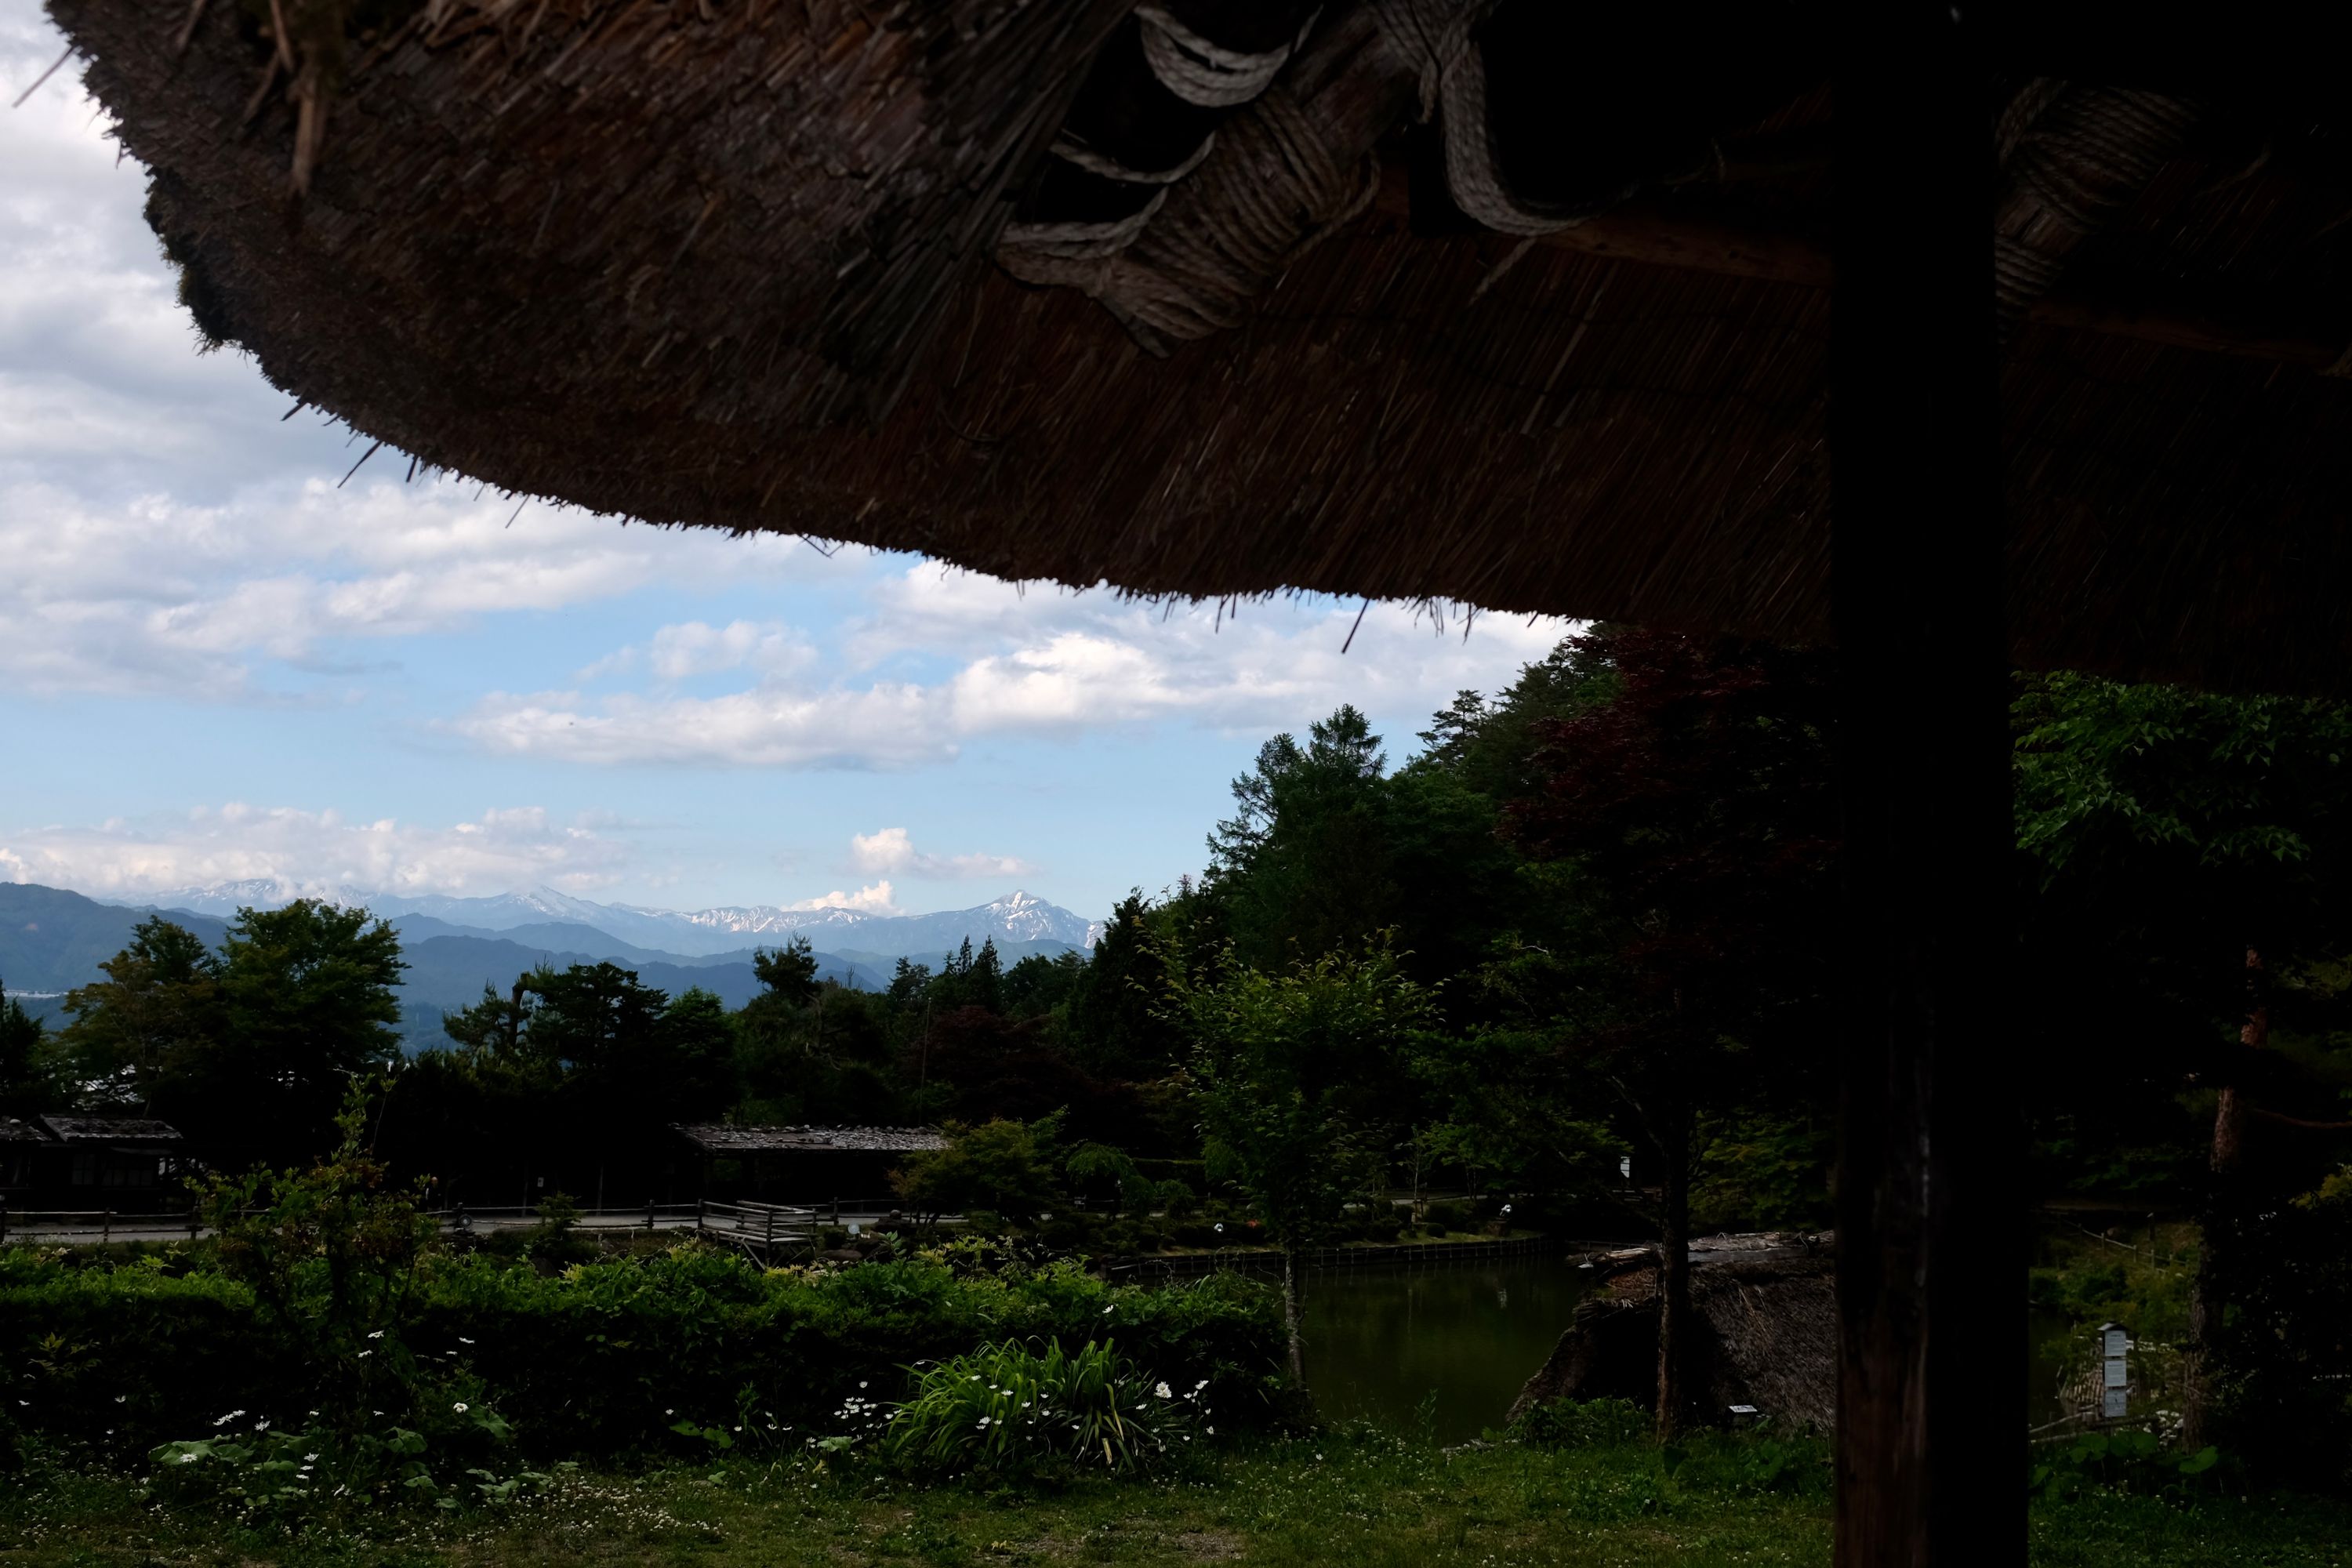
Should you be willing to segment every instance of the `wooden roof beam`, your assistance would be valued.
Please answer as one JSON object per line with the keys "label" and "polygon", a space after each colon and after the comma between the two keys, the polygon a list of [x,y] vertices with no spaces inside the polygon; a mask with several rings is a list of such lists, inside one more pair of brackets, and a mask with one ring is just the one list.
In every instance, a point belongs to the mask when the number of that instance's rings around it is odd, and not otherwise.
{"label": "wooden roof beam", "polygon": [[[2352,361],[2352,333],[2340,339],[2264,321],[2263,312],[2214,300],[2209,293],[2195,297],[2158,279],[2099,280],[2063,285],[2031,306],[2027,319],[2039,324],[2326,372]],[[1833,285],[1835,266],[1830,245],[1817,235],[1727,219],[1670,198],[1636,200],[1579,225],[1540,237],[1532,243],[1609,259],[1824,289]],[[1412,217],[1408,175],[1402,167],[1386,170],[1375,211],[1392,219]]]}

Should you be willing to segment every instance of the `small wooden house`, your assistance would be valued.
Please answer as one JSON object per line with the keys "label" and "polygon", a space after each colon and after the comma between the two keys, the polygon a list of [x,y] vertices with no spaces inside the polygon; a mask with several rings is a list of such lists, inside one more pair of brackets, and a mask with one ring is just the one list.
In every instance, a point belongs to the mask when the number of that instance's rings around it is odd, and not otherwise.
{"label": "small wooden house", "polygon": [[115,1211],[125,1213],[159,1213],[184,1206],[186,1197],[179,1184],[186,1166],[185,1138],[169,1123],[148,1117],[76,1113],[45,1115],[28,1120],[0,1118],[0,1194],[13,1210]]}

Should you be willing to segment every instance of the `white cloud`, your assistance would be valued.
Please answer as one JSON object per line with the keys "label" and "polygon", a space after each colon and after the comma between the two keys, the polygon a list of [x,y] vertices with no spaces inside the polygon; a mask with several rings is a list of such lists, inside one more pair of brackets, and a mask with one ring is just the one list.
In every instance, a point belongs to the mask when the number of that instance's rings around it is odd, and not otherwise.
{"label": "white cloud", "polygon": [[979,853],[942,856],[918,851],[905,827],[887,827],[869,835],[854,835],[851,841],[851,862],[862,873],[908,873],[939,879],[1025,876],[1035,868],[1016,858]]}
{"label": "white cloud", "polygon": [[628,847],[578,823],[559,823],[539,807],[492,809],[475,820],[438,826],[393,820],[350,821],[335,812],[231,804],[136,822],[116,819],[88,827],[46,826],[0,834],[0,877],[106,895],[144,895],[227,881],[274,880],[303,892],[324,893],[343,889],[400,893],[493,894],[540,883],[579,894],[607,886],[628,868]]}
{"label": "white cloud", "polygon": [[661,626],[643,648],[631,644],[582,669],[583,680],[630,670],[644,662],[658,679],[667,682],[747,667],[764,674],[780,675],[810,666],[818,658],[816,648],[779,623],[739,619],[719,628],[699,621]]}
{"label": "white cloud", "polygon": [[[0,688],[38,695],[145,691],[219,700],[264,697],[263,665],[317,666],[324,642],[436,634],[483,616],[572,606],[667,584],[854,576],[865,570],[863,551],[824,560],[796,541],[634,528],[538,502],[523,508],[451,479],[403,485],[406,459],[387,447],[340,489],[335,484],[366,447],[313,413],[282,421],[289,401],[236,350],[200,355],[172,272],[141,215],[146,172],[120,153],[73,60],[0,124]],[[62,40],[35,4],[0,0],[0,98],[12,100],[55,60]],[[753,637],[737,662],[782,668],[785,652]]]}
{"label": "white cloud", "polygon": [[939,730],[935,696],[912,687],[877,686],[862,690],[803,692],[766,684],[721,697],[656,700],[628,693],[591,703],[576,693],[492,694],[449,728],[488,752],[516,756],[543,756],[581,763],[766,766],[796,769],[833,767],[898,768],[951,760],[958,748]]}
{"label": "white cloud", "polygon": [[[1323,599],[1280,600],[1248,606],[1245,621],[1214,605],[1154,606],[1105,592],[1021,596],[1010,584],[920,566],[886,579],[869,593],[883,612],[852,634],[853,656],[871,662],[950,651],[967,657],[938,679],[821,686],[806,677],[815,658],[791,660],[748,689],[715,696],[551,693],[492,696],[450,727],[488,752],[590,763],[897,769],[950,762],[974,738],[1001,735],[1074,736],[1124,725],[1171,720],[1231,732],[1301,726],[1345,701],[1379,712],[1432,712],[1465,687],[1491,690],[1557,643],[1568,622],[1487,616],[1441,627],[1426,611],[1394,604],[1373,605],[1358,626],[1355,609]],[[779,635],[739,623],[719,633],[699,624],[662,628],[650,646],[713,647],[741,627],[737,643]],[[925,642],[899,641],[901,614]]]}
{"label": "white cloud", "polygon": [[782,907],[791,910],[817,910],[834,909],[886,916],[897,915],[903,912],[894,900],[894,890],[891,883],[885,879],[852,893],[835,890],[819,897],[790,903]]}
{"label": "white cloud", "polygon": [[[29,693],[158,691],[214,700],[255,696],[265,662],[307,667],[335,643],[435,635],[493,615],[563,609],[662,585],[787,580],[839,572],[791,539],[623,527],[611,520],[540,505],[514,518],[514,506],[449,479],[339,490],[324,479],[274,483],[205,506],[155,495],[103,504],[47,484],[0,479],[0,554],[13,568],[0,577],[0,679]],[[697,622],[662,628],[647,647],[648,662],[666,679],[740,667],[771,673],[795,670],[815,657],[805,642],[774,623],[739,620],[718,628]]]}

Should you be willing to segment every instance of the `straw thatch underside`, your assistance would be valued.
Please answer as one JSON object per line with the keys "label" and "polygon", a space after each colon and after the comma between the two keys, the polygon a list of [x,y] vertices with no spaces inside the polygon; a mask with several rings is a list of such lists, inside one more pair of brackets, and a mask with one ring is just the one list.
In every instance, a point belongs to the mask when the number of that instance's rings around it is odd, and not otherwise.
{"label": "straw thatch underside", "polygon": [[[1717,6],[1738,48],[1693,58],[1630,35],[1573,105],[1544,116],[1525,59],[1553,45],[1563,8],[1422,0],[1244,6],[1207,0],[884,0],[680,5],[641,0],[430,0],[352,36],[325,100],[245,5],[166,13],[126,0],[51,0],[129,148],[156,172],[151,210],[207,329],[250,350],[278,385],[432,466],[634,519],[860,540],[1006,575],[1210,597],[1300,587],[1818,640],[1827,637],[1826,279],[1827,173],[1815,155],[1829,110],[1793,24],[1775,12]],[[2352,387],[2250,332],[2210,353],[2135,305],[2143,284],[2273,301],[2306,340],[2350,342],[2352,157],[2306,114],[2265,145],[2264,112],[2042,81],[1992,93],[2002,177],[1987,228],[2005,333],[2011,639],[2016,660],[2249,687],[2346,690]],[[1677,228],[1636,257],[1565,226],[1632,202]],[[1688,21],[1629,16],[1583,26],[1677,28]],[[1749,238],[1675,249],[1730,224]]]}

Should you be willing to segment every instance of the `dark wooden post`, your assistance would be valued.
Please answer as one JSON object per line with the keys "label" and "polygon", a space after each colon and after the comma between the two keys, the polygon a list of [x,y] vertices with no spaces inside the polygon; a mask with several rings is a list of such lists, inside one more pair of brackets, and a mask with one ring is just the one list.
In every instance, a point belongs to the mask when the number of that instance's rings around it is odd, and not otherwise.
{"label": "dark wooden post", "polygon": [[1841,1330],[1836,1562],[1840,1568],[2000,1568],[2025,1562],[2023,1265],[2014,1027],[1997,997],[2010,975],[2011,860],[1996,331],[1991,259],[1989,68],[1969,32],[1970,10],[1939,0],[1846,0],[1833,65],[1837,220],[1832,347],[1832,584],[1844,685],[1841,721],[1847,906],[1838,1213]]}

